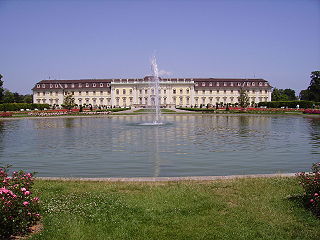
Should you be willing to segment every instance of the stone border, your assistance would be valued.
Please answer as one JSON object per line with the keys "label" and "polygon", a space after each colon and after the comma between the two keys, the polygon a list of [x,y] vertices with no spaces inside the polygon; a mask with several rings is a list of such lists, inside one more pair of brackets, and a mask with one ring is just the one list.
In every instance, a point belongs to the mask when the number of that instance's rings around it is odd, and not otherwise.
{"label": "stone border", "polygon": [[206,181],[221,180],[232,179],[255,178],[262,178],[285,177],[294,177],[297,173],[277,173],[275,174],[263,174],[241,175],[218,176],[201,176],[179,177],[143,177],[121,178],[90,178],[56,177],[36,177],[36,179],[43,180],[48,180],[69,181],[86,181],[109,182],[167,182],[190,181]]}

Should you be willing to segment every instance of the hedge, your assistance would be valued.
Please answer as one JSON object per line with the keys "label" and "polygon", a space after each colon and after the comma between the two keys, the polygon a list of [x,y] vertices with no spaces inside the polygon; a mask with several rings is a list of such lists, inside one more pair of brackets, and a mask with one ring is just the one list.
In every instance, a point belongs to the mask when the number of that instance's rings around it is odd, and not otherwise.
{"label": "hedge", "polygon": [[190,108],[186,107],[188,108],[178,108],[176,109],[191,111],[199,111],[203,112],[204,111],[209,111],[207,112],[213,111],[213,112],[217,109],[214,109],[210,108],[212,109],[204,108]]}
{"label": "hedge", "polygon": [[45,108],[49,109],[50,108],[49,104],[43,104],[25,103],[2,103],[4,104],[0,104],[0,111],[19,111],[21,109],[28,109],[32,110],[36,109],[43,110]]}
{"label": "hedge", "polygon": [[296,108],[298,104],[299,106],[299,108],[310,108],[314,106],[315,105],[319,105],[319,103],[311,101],[301,100],[296,100],[294,101],[277,101],[265,102],[261,102],[257,105],[260,106],[258,107],[265,106],[269,108],[282,108],[280,107]]}

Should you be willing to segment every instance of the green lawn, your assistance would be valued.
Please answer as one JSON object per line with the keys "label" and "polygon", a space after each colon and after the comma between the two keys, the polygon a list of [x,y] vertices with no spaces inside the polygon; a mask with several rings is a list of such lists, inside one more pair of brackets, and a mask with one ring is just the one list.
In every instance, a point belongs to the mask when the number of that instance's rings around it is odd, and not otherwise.
{"label": "green lawn", "polygon": [[[155,109],[140,109],[133,112],[137,113],[148,113],[155,112]],[[166,112],[171,113],[175,113],[176,111],[169,109],[160,109],[161,112],[168,113]]]}
{"label": "green lawn", "polygon": [[244,239],[320,239],[320,220],[303,208],[299,202],[289,197],[290,195],[301,194],[302,190],[294,178],[268,178],[263,179],[245,179],[204,182],[165,182],[146,183],[78,182],[46,181],[40,180],[36,181],[35,190],[41,197],[44,207],[43,218],[44,230],[29,239],[64,239],[87,240],[106,239]]}

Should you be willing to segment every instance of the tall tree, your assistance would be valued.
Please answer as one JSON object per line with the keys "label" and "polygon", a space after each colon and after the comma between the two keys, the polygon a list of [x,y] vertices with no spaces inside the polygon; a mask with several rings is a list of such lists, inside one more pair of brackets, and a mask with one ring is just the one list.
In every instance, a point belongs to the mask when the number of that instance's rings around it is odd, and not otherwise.
{"label": "tall tree", "polygon": [[67,108],[65,109],[71,110],[75,105],[76,107],[75,100],[71,94],[69,94],[64,97],[64,101],[62,105],[62,107]]}
{"label": "tall tree", "polygon": [[0,73],[0,103],[4,102],[3,101],[3,93],[4,91],[3,87],[3,83],[2,79],[3,77]]}
{"label": "tall tree", "polygon": [[249,106],[250,102],[249,103],[249,98],[247,94],[244,90],[240,90],[240,97],[239,95],[238,100],[239,106],[242,106],[240,107],[245,108]]}
{"label": "tall tree", "polygon": [[291,89],[280,89],[274,88],[274,89],[271,95],[272,101],[286,101],[295,100],[298,98],[295,95],[295,91]]}
{"label": "tall tree", "polygon": [[312,72],[311,73],[311,79],[309,87],[305,90],[302,90],[300,93],[300,99],[303,100],[308,100],[313,101],[320,102],[320,71],[314,71]]}

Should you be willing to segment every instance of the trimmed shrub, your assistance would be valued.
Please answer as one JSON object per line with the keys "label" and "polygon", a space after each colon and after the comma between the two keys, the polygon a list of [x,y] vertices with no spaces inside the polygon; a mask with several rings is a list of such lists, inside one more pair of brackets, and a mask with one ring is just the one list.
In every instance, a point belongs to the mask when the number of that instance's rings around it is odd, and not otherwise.
{"label": "trimmed shrub", "polygon": [[304,190],[304,194],[303,198],[305,206],[311,210],[316,216],[320,217],[320,162],[313,164],[312,168],[312,172],[307,173],[305,172],[298,173],[297,176],[300,182],[300,183]]}
{"label": "trimmed shrub", "polygon": [[202,111],[214,112],[215,110],[216,109],[202,108],[176,108],[178,109],[190,111],[199,111],[204,112]]}
{"label": "trimmed shrub", "polygon": [[48,104],[44,104],[26,103],[2,103],[4,104],[0,104],[0,111],[19,111],[21,109],[31,109],[29,110],[38,109],[43,110],[45,108],[49,109],[50,107],[50,105]]}
{"label": "trimmed shrub", "polygon": [[23,234],[27,233],[30,227],[36,223],[40,219],[39,208],[39,197],[32,197],[32,187],[34,179],[32,173],[26,173],[23,171],[13,172],[11,177],[9,177],[8,172],[8,167],[0,167],[0,239],[7,239],[12,235]]}
{"label": "trimmed shrub", "polygon": [[261,107],[261,106],[265,106],[269,108],[278,108],[285,107],[292,108],[296,108],[297,105],[299,105],[299,108],[310,108],[315,105],[316,105],[320,104],[312,101],[299,100],[295,100],[297,101],[277,101],[263,102],[259,102],[258,106]]}

